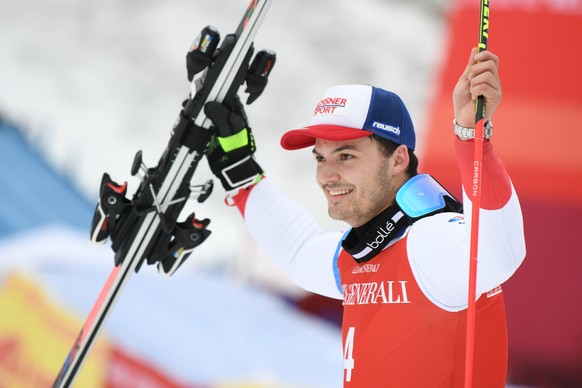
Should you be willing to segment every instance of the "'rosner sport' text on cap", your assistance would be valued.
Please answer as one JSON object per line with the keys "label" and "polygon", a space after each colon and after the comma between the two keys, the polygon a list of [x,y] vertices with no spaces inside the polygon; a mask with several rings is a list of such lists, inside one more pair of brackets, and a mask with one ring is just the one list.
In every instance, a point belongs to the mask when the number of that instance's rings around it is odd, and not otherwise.
{"label": "'rosner sport' text on cap", "polygon": [[398,144],[404,144],[411,150],[415,150],[415,136],[413,124],[408,111],[400,97],[393,93],[373,86],[365,85],[340,85],[329,88],[317,105],[314,110],[310,125],[303,128],[288,131],[281,137],[281,144],[284,149],[291,150],[299,149],[314,145],[316,139],[339,141],[351,140],[376,134]]}

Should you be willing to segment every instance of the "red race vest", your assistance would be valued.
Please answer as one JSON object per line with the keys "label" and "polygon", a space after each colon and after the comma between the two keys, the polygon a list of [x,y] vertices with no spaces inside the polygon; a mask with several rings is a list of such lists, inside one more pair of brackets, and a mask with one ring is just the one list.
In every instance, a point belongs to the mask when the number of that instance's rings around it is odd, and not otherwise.
{"label": "red race vest", "polygon": [[[342,250],[338,262],[344,298],[344,309],[342,329],[344,352],[344,386],[366,388],[413,388],[463,387],[466,332],[466,310],[451,312],[439,308],[427,298],[417,284],[410,267],[407,252],[407,238],[405,237],[366,263],[359,264],[346,252]],[[475,345],[474,388],[501,388],[505,386],[507,365],[507,336],[504,301],[500,286],[494,290],[481,296],[477,303]]]}

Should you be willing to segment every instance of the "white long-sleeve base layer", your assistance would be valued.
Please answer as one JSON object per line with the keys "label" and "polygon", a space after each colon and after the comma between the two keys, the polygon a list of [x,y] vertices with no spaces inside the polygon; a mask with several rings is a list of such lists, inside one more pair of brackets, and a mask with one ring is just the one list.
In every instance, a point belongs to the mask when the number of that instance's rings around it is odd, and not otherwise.
{"label": "white long-sleeve base layer", "polygon": [[[246,225],[260,246],[297,285],[311,292],[342,300],[341,282],[337,262],[344,233],[340,231],[327,232],[306,212],[284,195],[267,179],[263,179],[250,192],[243,212]],[[418,284],[428,299],[441,308],[448,311],[458,311],[467,307],[469,263],[471,201],[463,190],[464,214],[444,213],[421,219],[408,229],[407,250],[411,268]],[[494,155],[490,144],[486,143],[484,151],[484,161],[482,203],[490,208],[480,210],[480,220],[477,283],[477,297],[503,283],[514,273],[525,257],[525,244],[521,208],[514,188],[502,164]],[[458,141],[457,152],[460,162],[469,157],[472,144]],[[471,175],[471,171],[461,171],[465,188]]]}

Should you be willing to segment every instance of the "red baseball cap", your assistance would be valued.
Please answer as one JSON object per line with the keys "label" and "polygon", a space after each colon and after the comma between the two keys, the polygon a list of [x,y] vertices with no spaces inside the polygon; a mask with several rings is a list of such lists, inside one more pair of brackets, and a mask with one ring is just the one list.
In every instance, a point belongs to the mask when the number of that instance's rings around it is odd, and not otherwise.
{"label": "red baseball cap", "polygon": [[415,147],[415,136],[413,124],[407,109],[401,99],[394,93],[375,87],[367,85],[340,85],[329,88],[314,110],[310,125],[303,128],[288,131],[281,137],[281,146],[288,150],[295,150],[315,145],[315,139],[322,139],[336,141],[342,141],[360,138],[375,134],[399,144],[404,144],[413,151]]}

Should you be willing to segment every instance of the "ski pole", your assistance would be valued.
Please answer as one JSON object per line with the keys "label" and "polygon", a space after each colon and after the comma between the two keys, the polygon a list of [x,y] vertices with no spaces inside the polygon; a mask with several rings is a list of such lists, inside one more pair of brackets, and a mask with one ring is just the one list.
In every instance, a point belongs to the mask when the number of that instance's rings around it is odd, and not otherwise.
{"label": "ski pole", "polygon": [[[476,286],[477,276],[479,223],[481,192],[482,164],[484,133],[485,100],[483,96],[479,96],[476,101],[475,130],[474,147],[472,194],[472,210],[470,245],[469,283],[468,292],[467,324],[466,339],[465,372],[465,388],[472,388],[474,357],[475,318],[476,312]],[[489,0],[480,0],[480,22],[478,52],[486,50],[488,42],[489,22]]]}

